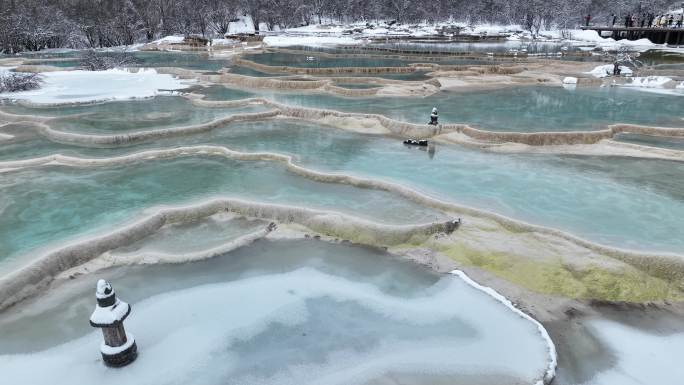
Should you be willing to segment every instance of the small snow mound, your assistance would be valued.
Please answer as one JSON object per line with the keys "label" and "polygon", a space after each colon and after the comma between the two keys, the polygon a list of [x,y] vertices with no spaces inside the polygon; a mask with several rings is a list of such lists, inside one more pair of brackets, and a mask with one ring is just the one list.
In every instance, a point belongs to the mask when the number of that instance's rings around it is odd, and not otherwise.
{"label": "small snow mound", "polygon": [[[611,64],[603,65],[595,67],[592,71],[586,73],[598,78],[604,78],[612,75],[614,66]],[[620,66],[621,75],[630,76],[633,74],[632,70],[628,67],[624,66]]]}
{"label": "small snow mound", "polygon": [[562,82],[564,83],[562,84],[567,84],[576,85],[578,82],[578,78],[574,77],[565,77]]}
{"label": "small snow mound", "polygon": [[645,77],[637,77],[633,78],[631,83],[624,85],[630,87],[653,88],[664,88],[669,83],[673,81],[671,78],[662,76],[649,76]]}
{"label": "small snow mound", "polygon": [[250,15],[246,15],[248,16],[243,16],[239,17],[237,21],[233,21],[229,22],[229,26],[226,35],[245,34],[255,34],[256,32],[254,23]]}
{"label": "small snow mound", "polygon": [[34,90],[0,94],[0,99],[5,98],[27,101],[38,104],[56,104],[79,103],[152,97],[161,94],[166,94],[170,91],[186,88],[189,81],[179,79],[167,74],[159,74],[155,69],[140,69],[136,71],[131,71],[123,69],[112,69],[104,71],[56,71],[42,74],[43,84],[41,88]]}
{"label": "small snow mound", "polygon": [[362,40],[357,40],[349,36],[293,36],[281,35],[279,36],[268,36],[264,38],[263,43],[268,46],[275,47],[300,46],[315,46],[338,45],[351,45],[360,44]]}
{"label": "small snow mound", "polygon": [[215,46],[232,46],[238,43],[237,41],[233,39],[221,38],[215,38],[213,39],[212,40],[212,45]]}
{"label": "small snow mound", "polygon": [[178,44],[183,42],[184,40],[184,36],[172,35],[171,36],[167,36],[152,42],[154,44],[160,45],[161,44]]}

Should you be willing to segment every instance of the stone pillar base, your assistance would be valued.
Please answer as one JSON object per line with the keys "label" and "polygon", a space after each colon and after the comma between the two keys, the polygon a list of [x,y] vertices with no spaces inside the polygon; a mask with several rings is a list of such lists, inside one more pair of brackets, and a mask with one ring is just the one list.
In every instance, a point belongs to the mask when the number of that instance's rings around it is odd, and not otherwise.
{"label": "stone pillar base", "polygon": [[132,343],[123,350],[119,352],[113,353],[106,353],[103,351],[101,352],[103,360],[106,365],[110,367],[122,367],[127,365],[131,363],[136,359],[138,354],[137,350],[137,346],[134,340]]}

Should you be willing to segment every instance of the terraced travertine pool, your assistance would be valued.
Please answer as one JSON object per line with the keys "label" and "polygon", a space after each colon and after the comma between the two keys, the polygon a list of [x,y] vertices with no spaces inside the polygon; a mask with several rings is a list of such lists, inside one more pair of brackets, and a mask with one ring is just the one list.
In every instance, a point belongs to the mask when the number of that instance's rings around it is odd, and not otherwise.
{"label": "terraced travertine pool", "polygon": [[[33,105],[7,99],[0,106],[0,311],[0,370],[5,377],[33,383],[136,383],[353,384],[397,382],[415,384],[535,384],[552,378],[557,356],[545,328],[491,290],[482,287],[458,271],[445,275],[467,257],[473,272],[517,296],[544,285],[515,286],[522,280],[498,273],[520,262],[531,276],[550,282],[581,282],[587,286],[571,300],[650,298],[676,301],[684,296],[681,283],[684,248],[684,170],[677,133],[683,119],[681,97],[619,88],[527,86],[465,92],[443,91],[428,97],[338,97],[320,93],[244,89],[194,83],[185,91],[202,94],[210,101],[262,98],[290,106],[378,114],[405,122],[426,123],[431,107],[438,106],[442,123],[462,123],[492,131],[532,133],[601,130],[615,123],[667,127],[669,136],[618,135],[613,139],[638,146],[650,157],[626,157],[598,151],[582,156],[535,152],[531,145],[514,154],[444,143],[435,136],[427,149],[403,145],[401,137],[368,131],[363,119],[351,117],[335,129],[331,122],[293,115],[253,115],[281,107],[256,102],[214,107],[177,92],[148,98],[73,105]],[[142,355],[130,367],[115,371],[104,368],[97,351],[102,336],[87,326],[94,282],[101,276],[111,281],[120,297],[135,305],[126,329],[134,333]],[[150,56],[170,65],[203,71],[219,69],[205,58],[155,53]],[[253,54],[254,61],[274,64],[299,60],[286,53]],[[350,62],[330,59],[324,65],[400,65],[393,58]],[[448,221],[463,217],[457,229]]]}
{"label": "terraced travertine pool", "polygon": [[[434,154],[405,146],[396,140],[359,134],[297,121],[264,121],[220,126],[208,133],[162,139],[130,147],[100,149],[77,147],[51,142],[38,135],[26,139],[5,158],[21,159],[58,153],[78,157],[114,157],[145,150],[203,145],[220,146],[243,152],[270,152],[294,155],[296,163],[314,170],[347,174],[388,181],[407,186],[443,200],[475,207],[534,223],[565,230],[597,242],[623,248],[656,251],[684,252],[684,233],[678,224],[684,214],[684,163],[664,160],[649,160],[614,157],[585,157],[553,155],[493,154],[454,145],[439,145]],[[289,185],[297,187],[308,181],[281,169],[276,178],[277,165],[261,164],[262,170],[253,177],[246,177],[252,171],[249,162],[227,162],[217,159],[200,158],[195,160],[145,161],[131,174],[126,173],[127,167],[115,167],[86,171],[51,167],[48,175],[69,185],[79,185],[69,180],[88,181],[97,180],[102,189],[87,191],[78,205],[83,209],[88,195],[96,197],[90,210],[98,210],[96,203],[105,198],[111,206],[115,201],[104,196],[123,197],[128,188],[124,185],[120,191],[117,180],[128,179],[127,184],[135,185],[135,198],[162,203],[172,197],[160,195],[166,189],[179,203],[193,197],[227,193],[244,197]],[[47,170],[36,170],[25,175],[9,173],[4,177],[7,195],[31,196],[17,191],[37,190],[35,175],[45,174]],[[14,206],[37,209],[44,215],[63,216],[49,212],[75,209],[60,207],[34,207],[16,201]],[[27,226],[35,231],[49,221],[23,212]],[[344,194],[334,194],[327,208],[344,207]],[[55,221],[52,229],[40,232],[55,233],[66,227],[61,221]],[[204,177],[192,183],[187,182],[199,176],[194,173],[195,167],[202,167]],[[344,186],[321,185],[331,194]],[[10,231],[10,236],[22,243],[32,243]],[[411,218],[408,211],[390,218]],[[307,202],[305,188],[297,202]],[[60,201],[65,196],[54,196],[53,200]],[[153,179],[160,182],[146,187]],[[242,180],[240,186],[235,185],[234,180]],[[310,203],[321,198],[312,196]],[[270,175],[262,180],[260,174]]]}
{"label": "terraced travertine pool", "polygon": [[[524,87],[506,87],[496,90],[457,92],[442,92],[421,98],[388,97],[352,98],[323,94],[300,94],[260,91],[256,93],[292,105],[314,108],[331,109],[348,112],[376,113],[398,120],[417,123],[427,123],[432,107],[438,107],[440,114],[440,121],[444,123],[464,123],[489,130],[527,132],[596,130],[606,128],[609,124],[622,123],[653,126],[680,127],[684,121],[681,111],[684,106],[684,98],[629,89],[607,88],[589,88],[565,89],[560,87],[528,86]],[[202,91],[209,100],[230,100],[235,98],[235,90],[228,88],[215,87]]]}

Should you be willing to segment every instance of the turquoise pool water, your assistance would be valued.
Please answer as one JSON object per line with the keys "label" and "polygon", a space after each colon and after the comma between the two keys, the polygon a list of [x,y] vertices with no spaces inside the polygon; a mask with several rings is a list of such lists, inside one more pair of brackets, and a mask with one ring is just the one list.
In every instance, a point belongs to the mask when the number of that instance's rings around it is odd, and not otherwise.
{"label": "turquoise pool water", "polygon": [[4,200],[0,217],[0,256],[11,259],[32,249],[62,239],[110,227],[134,216],[144,209],[161,204],[185,204],[218,196],[225,196],[265,202],[289,204],[344,212],[377,221],[392,223],[425,223],[443,216],[388,193],[345,186],[314,182],[287,172],[282,165],[263,162],[244,162],[212,158],[191,157],[172,160],[151,160],[135,165],[89,169],[54,166],[3,174],[0,186]]}
{"label": "turquoise pool water", "polygon": [[406,147],[398,140],[358,134],[298,122],[272,121],[271,122],[241,123],[200,135],[170,138],[119,149],[87,149],[56,144],[34,137],[17,144],[10,158],[14,159],[56,153],[77,156],[99,157],[112,156],[148,149],[205,144],[225,146],[232,149],[251,152],[270,151],[294,155],[298,163],[317,170],[331,171],[382,179],[409,186],[438,198],[487,210],[531,222],[565,230],[597,242],[625,248],[679,252],[684,251],[684,231],[679,224],[684,211],[684,164],[677,162],[611,157],[583,157],[567,156],[494,154],[451,145],[439,145],[434,156],[418,149]]}
{"label": "turquoise pool water", "polygon": [[411,186],[436,197],[481,208],[535,223],[562,229],[595,241],[623,248],[684,252],[684,229],[680,225],[684,212],[684,164],[677,162],[611,157],[575,157],[571,156],[494,154],[453,146],[439,145],[433,159],[424,151],[406,147],[398,140],[361,135],[302,124],[265,123],[234,126],[191,141],[219,144],[246,151],[271,151],[294,154],[300,163],[312,168],[384,179]]}
{"label": "turquoise pool water", "polygon": [[[580,88],[571,90],[560,87],[528,86],[523,87],[509,87],[496,90],[460,92],[441,92],[424,98],[392,97],[350,98],[324,94],[299,94],[261,91],[261,94],[287,104],[352,112],[377,113],[399,120],[417,123],[428,123],[431,107],[438,107],[440,114],[440,123],[466,123],[489,130],[527,132],[593,130],[602,129],[612,123],[626,123],[657,126],[684,127],[684,98],[628,89],[608,88]],[[221,99],[221,94],[209,91],[208,99]]]}
{"label": "turquoise pool water", "polygon": [[678,137],[660,137],[627,133],[619,134],[614,137],[616,141],[635,144],[668,149],[684,151],[684,138]]}
{"label": "turquoise pool water", "polygon": [[492,64],[492,62],[485,59],[480,60],[476,59],[446,59],[432,60],[429,58],[417,58],[414,60],[403,60],[370,56],[364,57],[339,58],[316,55],[315,53],[307,54],[300,54],[277,52],[268,52],[264,53],[245,55],[243,58],[257,63],[274,66],[285,66],[309,68],[359,67],[403,67],[415,63],[435,62],[442,64],[469,65]]}
{"label": "turquoise pool water", "polygon": [[[218,118],[234,114],[254,112],[266,110],[264,106],[256,105],[234,108],[207,108],[194,106],[191,101],[183,97],[175,96],[159,96],[149,99],[120,101],[90,105],[81,105],[54,107],[26,107],[15,104],[6,104],[0,107],[3,111],[21,115],[33,115],[59,117],[57,120],[50,122],[50,126],[61,131],[100,134],[130,132],[206,123]],[[249,93],[234,91],[234,95],[236,99],[248,97]],[[0,154],[5,150],[0,147]],[[230,95],[225,93],[226,98]]]}

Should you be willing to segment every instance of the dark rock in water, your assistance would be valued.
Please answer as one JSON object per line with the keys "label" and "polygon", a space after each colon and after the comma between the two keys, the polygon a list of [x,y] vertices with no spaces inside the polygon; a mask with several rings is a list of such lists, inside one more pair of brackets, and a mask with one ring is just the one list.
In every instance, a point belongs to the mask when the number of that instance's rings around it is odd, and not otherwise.
{"label": "dark rock in water", "polygon": [[428,142],[427,140],[423,140],[408,139],[403,141],[403,143],[407,145],[424,146],[428,146]]}
{"label": "dark rock in water", "polygon": [[453,232],[460,227],[461,223],[462,223],[461,218],[456,219],[458,220],[452,220],[445,223],[446,227],[445,231],[448,235],[449,234]]}

